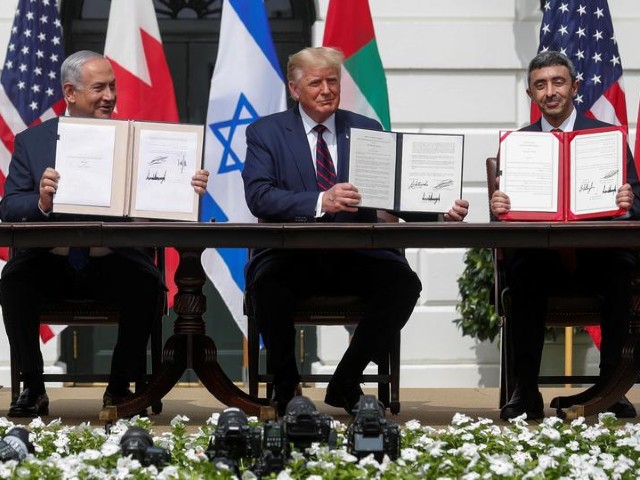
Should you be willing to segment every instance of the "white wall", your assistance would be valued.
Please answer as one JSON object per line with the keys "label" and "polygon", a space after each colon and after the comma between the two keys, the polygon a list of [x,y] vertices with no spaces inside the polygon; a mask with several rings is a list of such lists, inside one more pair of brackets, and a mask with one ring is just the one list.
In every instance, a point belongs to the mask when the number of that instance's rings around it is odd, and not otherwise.
{"label": "white wall", "polygon": [[[484,170],[484,159],[497,151],[497,130],[519,127],[527,122],[529,105],[524,90],[525,68],[536,51],[541,17],[538,0],[458,0],[443,2],[432,0],[370,0],[379,49],[387,73],[393,129],[404,131],[460,132],[465,134],[464,197],[471,201],[470,222],[485,222],[488,218]],[[410,321],[403,331],[403,386],[489,386],[497,384],[497,346],[478,343],[462,336],[453,323],[458,294],[456,280],[463,268],[462,250],[408,250],[407,255],[423,282],[423,293]],[[636,0],[608,0],[623,64],[631,133],[630,142],[634,141],[640,86],[640,52],[636,30],[640,27],[640,3]],[[326,329],[320,335],[320,354],[325,366],[319,364],[318,369],[332,369],[346,344],[346,334],[340,329]],[[17,0],[1,0],[0,5],[0,66],[4,59],[5,48]],[[318,0],[318,20],[314,27],[315,44],[321,43],[328,0]],[[0,334],[0,383],[7,384],[9,379],[2,377],[2,366],[9,363],[5,336]],[[47,345],[47,359],[53,361],[56,345]]]}

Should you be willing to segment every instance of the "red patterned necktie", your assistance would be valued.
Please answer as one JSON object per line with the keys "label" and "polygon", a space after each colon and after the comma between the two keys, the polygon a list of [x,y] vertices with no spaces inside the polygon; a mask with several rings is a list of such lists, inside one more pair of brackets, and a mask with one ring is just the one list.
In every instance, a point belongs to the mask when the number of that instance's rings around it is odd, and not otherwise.
{"label": "red patterned necktie", "polygon": [[325,191],[331,188],[336,182],[337,177],[333,161],[326,143],[322,135],[326,128],[323,124],[319,124],[314,127],[314,129],[317,133],[316,156],[317,184],[320,190]]}

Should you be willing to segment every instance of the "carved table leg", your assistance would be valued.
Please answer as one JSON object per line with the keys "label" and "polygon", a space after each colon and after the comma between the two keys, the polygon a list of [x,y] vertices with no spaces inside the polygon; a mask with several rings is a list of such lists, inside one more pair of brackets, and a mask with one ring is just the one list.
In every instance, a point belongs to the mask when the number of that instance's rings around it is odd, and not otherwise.
{"label": "carved table leg", "polygon": [[163,352],[163,363],[160,371],[143,391],[118,406],[104,409],[99,416],[103,420],[111,420],[120,416],[130,416],[159,401],[170,391],[187,368],[193,369],[206,387],[217,399],[227,405],[240,408],[250,415],[257,415],[264,419],[273,418],[274,412],[266,400],[252,397],[233,384],[223,371],[217,361],[217,352],[214,341],[206,335],[204,322],[202,317],[206,309],[206,299],[203,293],[203,288],[206,278],[201,262],[202,247],[196,248],[179,248],[180,262],[175,277],[178,292],[175,297],[174,306],[177,317],[174,327],[174,335],[168,339]]}
{"label": "carved table leg", "polygon": [[640,369],[640,296],[637,291],[632,299],[632,305],[630,319],[629,334],[622,349],[619,365],[613,369],[612,375],[607,378],[601,378],[590,388],[576,395],[563,397],[557,397],[552,400],[551,407],[558,409],[562,415],[562,409],[568,409],[566,413],[567,418],[572,419],[581,416],[590,416],[604,411],[620,399],[633,385],[639,379]]}

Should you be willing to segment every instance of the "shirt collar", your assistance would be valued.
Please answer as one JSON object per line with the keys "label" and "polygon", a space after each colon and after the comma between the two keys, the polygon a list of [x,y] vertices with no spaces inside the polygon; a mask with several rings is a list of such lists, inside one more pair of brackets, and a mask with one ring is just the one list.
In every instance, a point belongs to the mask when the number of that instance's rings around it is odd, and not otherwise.
{"label": "shirt collar", "polygon": [[543,132],[550,132],[553,128],[558,128],[564,132],[570,132],[574,130],[575,121],[577,117],[577,112],[575,108],[573,108],[571,113],[564,121],[559,127],[553,127],[543,116],[541,120],[541,127]]}
{"label": "shirt collar", "polygon": [[[310,134],[313,129],[318,123],[316,122],[308,115],[306,113],[300,105],[299,110],[303,124],[304,128],[306,134]],[[335,121],[335,113],[322,123],[327,129],[331,133],[335,135],[336,134]]]}

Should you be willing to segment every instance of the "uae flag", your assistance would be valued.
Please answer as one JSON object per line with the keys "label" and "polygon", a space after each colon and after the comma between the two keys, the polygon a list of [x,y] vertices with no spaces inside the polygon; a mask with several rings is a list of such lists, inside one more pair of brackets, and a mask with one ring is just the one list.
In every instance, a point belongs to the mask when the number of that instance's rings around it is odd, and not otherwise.
{"label": "uae flag", "polygon": [[330,0],[327,15],[323,41],[323,46],[334,47],[342,51],[345,57],[341,77],[341,108],[353,111],[378,120],[386,130],[390,129],[389,105],[386,80],[383,66],[379,54],[368,0]]}

